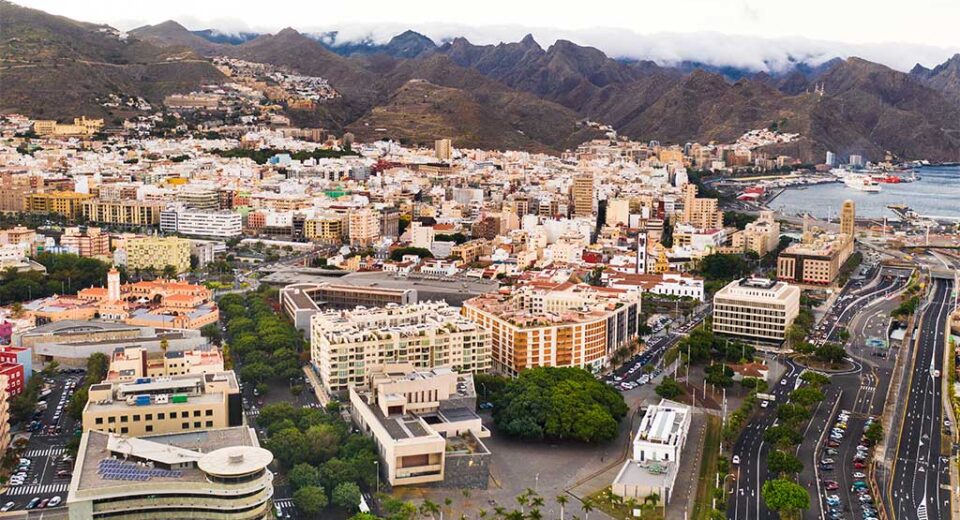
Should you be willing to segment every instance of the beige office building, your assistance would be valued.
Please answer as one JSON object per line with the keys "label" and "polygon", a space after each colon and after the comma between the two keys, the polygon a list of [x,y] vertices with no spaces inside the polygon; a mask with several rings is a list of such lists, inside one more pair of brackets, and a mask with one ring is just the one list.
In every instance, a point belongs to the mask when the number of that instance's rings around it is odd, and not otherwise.
{"label": "beige office building", "polygon": [[88,431],[82,435],[66,502],[70,520],[110,519],[117,520],[215,519],[220,520],[265,520],[274,518],[273,497],[274,476],[269,467],[274,455],[260,447],[255,430],[239,426],[185,434],[175,433],[133,438],[106,432]]}
{"label": "beige office building", "polygon": [[370,309],[359,307],[353,310],[331,310],[313,315],[311,319],[311,344],[312,360],[327,391],[333,393],[346,392],[349,387],[363,384],[372,367],[390,363],[410,363],[418,369],[448,367],[467,373],[487,371],[491,366],[491,334],[460,315],[459,309],[442,302],[422,302],[408,305],[390,304],[384,307]]}
{"label": "beige office building", "polygon": [[787,330],[792,324],[799,312],[801,290],[797,286],[769,279],[746,278],[734,281],[718,291],[714,296],[713,329],[715,333],[733,336],[752,341],[780,343],[785,339]]}
{"label": "beige office building", "polygon": [[133,436],[140,436],[152,434],[189,432],[239,426],[243,424],[240,389],[234,372],[226,371],[221,373],[198,374],[139,379],[129,382],[107,382],[91,385],[88,392],[88,402],[82,414],[83,431],[94,430]]}
{"label": "beige office building", "polygon": [[572,216],[577,217],[590,217],[593,213],[594,185],[594,177],[592,173],[582,173],[574,176],[571,192],[572,203]]}
{"label": "beige office building", "polygon": [[350,212],[348,219],[348,234],[351,245],[366,246],[371,245],[380,238],[380,214],[376,211],[366,208]]}
{"label": "beige office building", "polygon": [[81,213],[88,222],[100,224],[106,224],[118,226],[143,227],[159,226],[160,220],[161,204],[155,203],[121,200],[115,201],[109,201],[97,199],[85,200],[81,205]]}
{"label": "beige office building", "polygon": [[126,265],[128,270],[152,268],[161,271],[167,264],[175,267],[178,273],[190,270],[190,254],[191,244],[189,240],[173,237],[144,237],[140,238],[127,239],[125,247],[126,255]]}
{"label": "beige office building", "polygon": [[435,141],[435,155],[438,160],[443,161],[450,161],[452,158],[452,141],[449,139],[440,139]]}
{"label": "beige office building", "polygon": [[476,396],[472,376],[459,374],[447,368],[419,371],[409,364],[378,366],[369,373],[362,387],[351,386],[349,392],[353,419],[362,432],[373,437],[383,464],[382,472],[391,486],[424,484],[444,481],[450,472],[458,472],[457,487],[467,487],[463,482],[470,480],[472,487],[486,487],[486,480],[489,474],[486,462],[489,452],[480,440],[490,435],[475,412]]}
{"label": "beige office building", "polygon": [[855,219],[856,217],[855,202],[849,199],[844,201],[841,207],[840,222],[840,233],[849,237],[852,241],[855,237]]}
{"label": "beige office building", "polygon": [[824,234],[808,243],[793,244],[780,253],[777,264],[777,275],[778,279],[796,283],[816,285],[828,285],[832,283],[839,273],[840,269],[853,252],[855,243],[846,235],[830,235]]}

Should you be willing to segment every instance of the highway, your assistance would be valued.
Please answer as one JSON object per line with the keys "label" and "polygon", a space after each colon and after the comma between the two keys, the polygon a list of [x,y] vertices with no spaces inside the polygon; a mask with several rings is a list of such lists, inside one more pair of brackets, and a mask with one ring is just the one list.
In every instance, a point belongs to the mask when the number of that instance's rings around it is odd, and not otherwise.
{"label": "highway", "polygon": [[936,520],[950,518],[949,461],[944,456],[944,426],[942,412],[941,381],[938,375],[942,370],[947,316],[952,308],[952,280],[934,279],[931,297],[922,310],[919,331],[915,339],[916,345],[915,361],[909,378],[906,408],[898,437],[892,479],[889,484],[890,517],[896,519]]}
{"label": "highway", "polygon": [[767,392],[776,397],[776,401],[766,408],[760,408],[733,446],[732,454],[740,458],[740,464],[733,467],[736,484],[728,506],[728,518],[736,520],[750,520],[762,518],[776,518],[776,515],[768,510],[761,497],[761,489],[764,482],[777,476],[768,471],[766,461],[770,445],[764,441],[764,433],[776,420],[776,406],[788,402],[789,394],[796,388],[802,368],[789,359],[785,359],[786,372],[782,380]]}

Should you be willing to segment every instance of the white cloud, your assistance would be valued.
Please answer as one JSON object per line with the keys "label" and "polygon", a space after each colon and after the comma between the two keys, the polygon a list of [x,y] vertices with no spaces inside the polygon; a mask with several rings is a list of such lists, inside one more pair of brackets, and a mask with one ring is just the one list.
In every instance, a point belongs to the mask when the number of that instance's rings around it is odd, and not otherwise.
{"label": "white cloud", "polygon": [[225,32],[273,32],[289,25],[303,32],[320,33],[339,29],[341,40],[361,40],[369,37],[382,42],[409,27],[438,41],[462,35],[477,44],[516,41],[529,32],[546,48],[559,38],[597,47],[613,57],[650,59],[664,64],[686,60],[759,69],[784,67],[790,57],[815,63],[837,56],[858,56],[907,71],[917,62],[932,67],[960,50],[960,33],[954,25],[960,17],[960,2],[953,0],[912,0],[907,10],[899,0],[805,0],[801,2],[775,2],[756,0],[674,0],[654,4],[648,1],[610,0],[597,5],[569,4],[552,0],[485,0],[481,2],[450,2],[446,0],[416,0],[402,3],[391,0],[371,0],[358,4],[273,0],[267,4],[250,0],[176,0],[133,2],[117,0],[16,0],[23,4],[80,20],[110,24],[124,30],[173,18],[191,29],[213,28]]}

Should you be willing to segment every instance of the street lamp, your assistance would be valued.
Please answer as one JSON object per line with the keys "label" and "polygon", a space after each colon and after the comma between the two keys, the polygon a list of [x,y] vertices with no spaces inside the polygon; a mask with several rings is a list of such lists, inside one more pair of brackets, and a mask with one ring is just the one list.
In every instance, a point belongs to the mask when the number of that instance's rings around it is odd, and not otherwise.
{"label": "street lamp", "polygon": [[380,479],[379,466],[379,460],[375,460],[376,470],[376,493],[379,494]]}

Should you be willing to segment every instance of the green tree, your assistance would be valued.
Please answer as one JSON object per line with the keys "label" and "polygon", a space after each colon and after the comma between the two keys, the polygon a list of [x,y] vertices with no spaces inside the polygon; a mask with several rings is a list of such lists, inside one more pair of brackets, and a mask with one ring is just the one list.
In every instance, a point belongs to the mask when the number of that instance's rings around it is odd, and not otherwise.
{"label": "green tree", "polygon": [[809,508],[810,502],[810,497],[808,491],[802,486],[787,479],[780,478],[766,481],[762,488],[762,494],[764,501],[768,508],[779,513],[783,516],[793,517],[801,511]]}
{"label": "green tree", "polygon": [[719,386],[727,388],[733,385],[733,370],[726,365],[721,363],[721,364],[708,365],[704,369],[706,376],[706,380],[708,384]]}
{"label": "green tree", "polygon": [[803,406],[809,407],[823,400],[825,395],[819,390],[810,386],[803,386],[790,393],[790,400]]}
{"label": "green tree", "polygon": [[278,432],[267,440],[266,445],[267,449],[286,467],[291,467],[297,462],[302,460],[302,447],[305,441],[302,433],[297,428],[289,428]]}
{"label": "green tree", "polygon": [[767,465],[770,470],[779,473],[795,474],[803,471],[803,465],[799,458],[792,454],[779,450],[775,450],[769,454]]}
{"label": "green tree", "polygon": [[683,387],[673,378],[664,378],[660,384],[655,389],[656,394],[662,398],[667,399],[674,399],[683,393]]}
{"label": "green tree", "polygon": [[390,259],[394,261],[399,261],[406,255],[416,255],[422,259],[427,258],[433,258],[433,254],[428,249],[415,247],[402,247],[393,250],[390,254]]}
{"label": "green tree", "polygon": [[841,347],[832,343],[826,343],[816,349],[815,356],[818,360],[835,364],[843,361],[846,357],[846,351]]}
{"label": "green tree", "polygon": [[882,425],[879,421],[875,421],[866,429],[865,434],[866,439],[875,444],[880,442],[883,437],[883,429]]}
{"label": "green tree", "polygon": [[315,515],[321,512],[328,504],[327,496],[323,488],[316,486],[306,486],[298,489],[294,492],[293,497],[294,503],[299,510],[309,515]]}
{"label": "green tree", "polygon": [[288,478],[294,490],[309,486],[319,486],[321,482],[321,475],[319,470],[315,467],[306,463],[299,463],[294,466],[288,474]]}
{"label": "green tree", "polygon": [[163,267],[162,272],[162,276],[167,279],[173,279],[177,277],[178,271],[176,267],[168,264]]}
{"label": "green tree", "polygon": [[336,455],[340,441],[340,436],[333,426],[326,424],[320,424],[309,427],[304,433],[304,437],[303,456],[308,462],[319,463],[326,461]]}
{"label": "green tree", "polygon": [[830,384],[831,380],[829,376],[816,372],[807,370],[800,377],[802,381],[819,390],[824,386]]}
{"label": "green tree", "polygon": [[334,489],[331,495],[332,504],[349,511],[353,511],[359,506],[361,495],[359,487],[354,482],[344,482],[337,485]]}
{"label": "green tree", "polygon": [[778,406],[777,413],[778,419],[784,424],[790,427],[797,428],[810,418],[810,412],[802,405],[795,403],[786,403]]}

